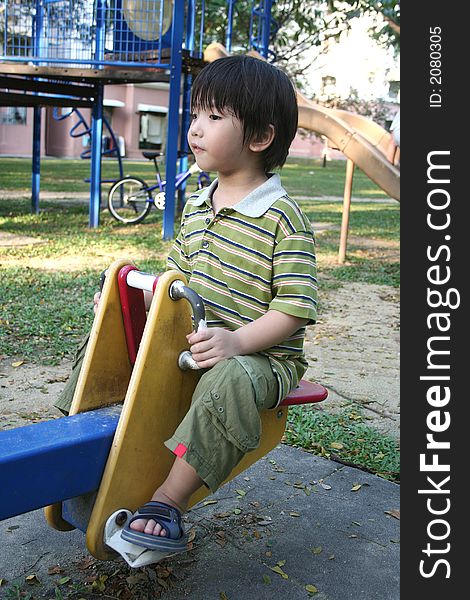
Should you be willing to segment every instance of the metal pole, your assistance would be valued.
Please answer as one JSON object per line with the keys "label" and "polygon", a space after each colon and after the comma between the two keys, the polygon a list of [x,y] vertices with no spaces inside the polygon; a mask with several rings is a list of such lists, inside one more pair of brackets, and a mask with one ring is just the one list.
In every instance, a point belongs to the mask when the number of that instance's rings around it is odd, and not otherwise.
{"label": "metal pole", "polygon": [[227,0],[228,4],[228,15],[227,20],[226,39],[225,46],[228,52],[231,52],[232,46],[233,21],[234,7],[236,0]]}
{"label": "metal pole", "polygon": [[[32,193],[31,197],[32,203],[32,212],[38,215],[39,211],[40,189],[40,162],[41,140],[41,107],[38,106],[33,108],[33,134],[32,157]],[[33,44],[35,57],[39,57],[42,53],[43,19],[43,8],[40,0],[36,0],[36,10],[34,20],[34,39]]]}
{"label": "metal pole", "polygon": [[264,0],[264,6],[262,24],[261,38],[262,44],[261,54],[267,59],[268,57],[271,29],[271,22],[272,0]]}
{"label": "metal pole", "polygon": [[[180,150],[184,152],[188,152],[187,134],[190,123],[190,97],[192,81],[192,74],[185,71],[183,85],[182,112],[180,142]],[[188,0],[187,17],[185,40],[185,47],[189,52],[191,57],[194,55],[195,35],[195,27],[196,9],[194,0]],[[186,181],[178,188],[178,205],[181,209],[185,202]],[[188,156],[185,154],[180,157],[178,173],[182,173],[186,171],[188,167]]]}
{"label": "metal pole", "polygon": [[91,151],[90,178],[90,194],[89,217],[89,226],[95,228],[99,226],[100,216],[101,192],[101,166],[102,144],[103,120],[103,107],[104,85],[98,83],[95,87],[96,93],[93,105],[92,112]]}
{"label": "metal pole", "polygon": [[163,239],[172,239],[174,235],[175,207],[175,187],[178,137],[179,125],[179,112],[181,88],[182,50],[184,15],[184,0],[175,0],[173,8],[173,22],[171,40],[170,85],[169,97],[168,130],[166,158],[166,171],[165,208],[163,218]]}
{"label": "metal pole", "polygon": [[32,163],[32,212],[38,215],[39,211],[40,183],[40,161],[41,139],[41,107],[34,107],[33,134]]}
{"label": "metal pole", "polygon": [[343,203],[342,218],[339,249],[338,260],[339,264],[343,264],[345,260],[348,234],[351,199],[352,194],[353,178],[355,165],[353,161],[348,158],[346,168],[346,174]]}
{"label": "metal pole", "polygon": [[[101,169],[102,147],[104,85],[100,83],[95,85],[95,96],[92,111],[91,140],[90,188],[89,221],[89,226],[95,228],[99,226],[100,216],[101,192]],[[96,23],[96,43],[94,60],[103,60],[104,54],[105,30],[106,14],[106,0],[98,0],[97,4]]]}

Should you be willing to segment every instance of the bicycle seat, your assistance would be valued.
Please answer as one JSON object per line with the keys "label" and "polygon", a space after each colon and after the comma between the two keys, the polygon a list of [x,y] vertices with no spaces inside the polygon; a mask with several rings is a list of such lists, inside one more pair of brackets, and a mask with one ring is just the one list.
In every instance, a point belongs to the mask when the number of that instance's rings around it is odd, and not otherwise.
{"label": "bicycle seat", "polygon": [[158,157],[163,156],[163,153],[156,151],[143,151],[142,154],[144,157],[150,160],[151,160]]}

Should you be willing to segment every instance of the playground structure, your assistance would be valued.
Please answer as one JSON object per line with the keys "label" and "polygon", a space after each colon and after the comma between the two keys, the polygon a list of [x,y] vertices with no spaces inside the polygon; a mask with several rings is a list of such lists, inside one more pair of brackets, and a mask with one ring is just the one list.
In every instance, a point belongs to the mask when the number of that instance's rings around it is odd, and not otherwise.
{"label": "playground structure", "polygon": [[[34,106],[32,181],[32,206],[34,212],[39,212],[41,107],[47,105],[72,108],[92,107],[92,125],[86,132],[91,134],[90,202],[90,227],[98,226],[101,200],[101,143],[103,128],[103,91],[105,85],[150,82],[168,82],[170,87],[166,152],[166,195],[163,222],[163,238],[170,239],[174,235],[176,174],[187,170],[187,157],[178,160],[178,152],[187,152],[186,134],[189,124],[189,99],[192,78],[206,62],[231,53],[237,0],[227,0],[225,47],[216,42],[204,48],[205,21],[211,10],[210,0],[156,0],[152,3],[145,0],[0,0],[0,106]],[[327,109],[316,104],[298,92],[299,126],[329,138],[330,146],[342,151],[347,158],[344,204],[339,256],[342,263],[345,254],[354,166],[358,165],[368,176],[393,198],[400,200],[399,170],[386,159],[384,150],[388,132],[368,119],[343,111]],[[269,45],[278,27],[272,16],[273,0],[247,0],[251,13],[246,46],[247,52],[264,59],[276,60]],[[115,139],[113,145],[120,161]],[[179,112],[180,103],[182,112],[180,124]],[[119,161],[120,177],[123,167]],[[184,187],[179,192],[182,199]]]}
{"label": "playground structure", "polygon": [[[172,465],[172,455],[162,443],[171,436],[188,409],[197,379],[194,362],[187,348],[186,334],[192,327],[197,328],[205,316],[202,300],[188,287],[181,273],[169,271],[158,277],[139,272],[131,261],[123,259],[114,262],[107,271],[99,307],[94,320],[69,416],[54,420],[0,432],[0,476],[8,493],[0,497],[0,520],[46,506],[46,519],[52,527],[66,532],[76,527],[85,532],[87,546],[92,555],[102,560],[116,558],[115,547],[132,567],[158,561],[158,556],[132,544],[117,547],[111,538],[123,524],[123,513],[128,516],[147,500],[166,477]],[[262,435],[259,447],[248,453],[226,480],[231,479],[267,453],[279,443],[284,432],[289,405],[323,401],[327,395],[327,390],[318,384],[303,381],[276,409],[261,411]],[[146,318],[143,289],[155,292]],[[190,506],[202,500],[209,491],[203,487],[191,497]]]}
{"label": "playground structure", "polygon": [[[186,134],[189,124],[189,97],[192,77],[203,67],[202,51],[205,19],[211,4],[203,0],[156,0],[152,2],[145,0],[0,0],[0,106],[34,106],[32,177],[32,207],[34,212],[39,212],[41,106],[92,108],[89,225],[98,227],[101,198],[101,143],[103,128],[103,91],[105,85],[150,82],[169,82],[168,130],[166,148],[166,208],[163,221],[163,238],[170,239],[174,234],[175,204],[175,186],[178,150],[187,151]],[[251,15],[248,44],[267,58],[271,27],[271,0],[250,1]],[[226,41],[230,48],[235,0],[227,2],[227,28]],[[179,166],[180,172],[187,170],[187,158],[181,158]],[[182,105],[181,127],[179,117],[180,101]]]}

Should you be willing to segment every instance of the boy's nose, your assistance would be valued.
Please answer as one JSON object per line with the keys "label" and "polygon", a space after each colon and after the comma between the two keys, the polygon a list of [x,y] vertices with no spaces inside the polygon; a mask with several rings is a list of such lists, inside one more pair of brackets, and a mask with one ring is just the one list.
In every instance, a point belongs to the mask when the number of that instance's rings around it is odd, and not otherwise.
{"label": "boy's nose", "polygon": [[189,129],[189,134],[192,136],[197,137],[201,137],[202,135],[202,130],[199,123],[197,119],[194,119],[191,123]]}

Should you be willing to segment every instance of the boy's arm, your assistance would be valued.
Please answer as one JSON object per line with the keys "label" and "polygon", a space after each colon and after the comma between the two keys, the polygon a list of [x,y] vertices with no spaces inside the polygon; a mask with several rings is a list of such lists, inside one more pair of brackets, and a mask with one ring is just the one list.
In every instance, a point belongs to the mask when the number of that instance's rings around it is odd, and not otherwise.
{"label": "boy's arm", "polygon": [[251,354],[265,350],[284,341],[309,322],[307,319],[297,317],[275,310],[270,310],[262,316],[235,331],[231,331],[216,327],[201,330],[186,337],[191,345],[190,349],[194,359],[200,368],[210,368],[220,361],[234,356]]}

